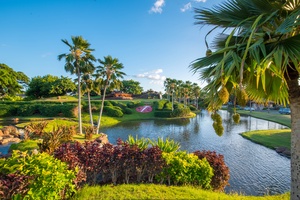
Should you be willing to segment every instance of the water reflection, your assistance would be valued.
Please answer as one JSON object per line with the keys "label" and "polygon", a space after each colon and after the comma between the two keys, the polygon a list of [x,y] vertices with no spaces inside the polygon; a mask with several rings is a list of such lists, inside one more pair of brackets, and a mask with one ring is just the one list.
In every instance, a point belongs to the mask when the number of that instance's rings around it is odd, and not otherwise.
{"label": "water reflection", "polygon": [[126,140],[130,134],[135,136],[156,139],[159,137],[168,137],[181,143],[181,150],[186,150],[190,152],[198,150],[211,150],[224,155],[225,161],[230,169],[230,186],[226,188],[227,192],[233,191],[249,195],[262,195],[267,193],[271,194],[282,193],[290,190],[290,160],[277,154],[274,150],[269,149],[251,142],[241,137],[239,133],[251,130],[276,129],[281,129],[286,127],[275,123],[246,116],[241,116],[240,123],[236,125],[232,119],[232,114],[226,111],[220,111],[219,113],[222,117],[223,121],[224,131],[223,135],[220,137],[216,135],[212,126],[213,122],[208,112],[204,111],[194,118],[186,120],[150,120],[144,121],[123,123],[112,128],[100,130],[108,135],[110,142],[115,143],[118,138]]}

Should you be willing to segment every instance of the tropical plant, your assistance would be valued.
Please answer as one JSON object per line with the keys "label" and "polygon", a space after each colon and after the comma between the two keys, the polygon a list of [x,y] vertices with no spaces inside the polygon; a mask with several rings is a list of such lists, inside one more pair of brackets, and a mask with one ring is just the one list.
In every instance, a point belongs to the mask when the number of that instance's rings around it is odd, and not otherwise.
{"label": "tropical plant", "polygon": [[180,143],[176,142],[175,141],[168,138],[165,139],[165,140],[162,138],[157,138],[157,140],[149,140],[149,141],[152,146],[156,146],[162,150],[162,151],[167,153],[176,152],[180,147]]}
{"label": "tropical plant", "polygon": [[168,185],[172,184],[171,183],[176,185],[181,184],[199,185],[203,188],[207,189],[211,188],[210,183],[213,176],[213,170],[209,163],[205,158],[201,160],[195,155],[182,151],[176,152],[168,153],[162,152],[162,156],[166,162],[166,167],[164,167],[163,172],[156,177],[162,181],[167,180]]}
{"label": "tropical plant", "polygon": [[299,87],[300,57],[300,0],[288,0],[284,1],[278,0],[229,0],[209,9],[195,9],[195,14],[196,24],[213,26],[213,28],[208,34],[219,28],[223,29],[221,34],[215,39],[213,46],[215,50],[211,55],[205,56],[196,60],[192,63],[191,68],[194,73],[200,72],[200,78],[211,80],[204,89],[209,95],[209,103],[208,108],[212,110],[217,109],[223,104],[218,95],[214,95],[224,86],[231,93],[238,89],[244,93],[246,92],[250,99],[259,102],[264,102],[273,101],[279,104],[289,104],[291,108],[292,127],[291,136],[291,199],[298,199],[300,195],[300,174],[298,169],[300,165],[300,160],[298,159],[300,155],[300,131],[299,127],[300,119],[298,112],[300,109],[300,91]]}
{"label": "tropical plant", "polygon": [[[91,126],[94,126],[92,112],[91,100],[90,95],[91,97],[91,92],[96,90],[98,87],[95,86],[96,83],[92,80],[91,76],[92,70],[91,72],[85,73],[82,77],[81,90],[82,88],[83,93],[87,93],[88,100],[88,104],[90,119]],[[99,91],[98,92],[99,94]]]}
{"label": "tropical plant", "polygon": [[131,79],[132,80],[123,80],[122,83],[121,91],[127,93],[135,95],[138,95],[142,93],[143,92],[143,88],[140,86],[140,82],[136,81],[135,81]]}
{"label": "tropical plant", "polygon": [[200,159],[206,158],[210,165],[213,169],[214,174],[212,178],[212,180],[210,184],[214,190],[220,191],[224,191],[225,187],[230,184],[228,183],[230,177],[229,170],[228,166],[226,165],[224,160],[224,156],[220,154],[218,154],[214,151],[207,151],[203,150],[205,151],[196,151],[192,153],[197,156]]}
{"label": "tropical plant", "polygon": [[83,39],[83,37],[81,36],[72,36],[72,44],[71,44],[65,39],[62,40],[63,43],[67,45],[70,49],[68,50],[71,52],[67,53],[61,54],[58,56],[58,60],[60,60],[64,58],[66,63],[64,67],[66,71],[77,75],[78,105],[78,111],[79,129],[79,133],[82,133],[82,129],[81,108],[81,89],[80,85],[81,81],[81,77],[82,73],[88,72],[92,70],[94,67],[93,63],[91,62],[96,60],[94,56],[90,53],[95,50],[90,48],[90,45],[87,40]]}
{"label": "tropical plant", "polygon": [[121,64],[117,58],[113,58],[109,55],[105,57],[104,56],[104,60],[98,59],[98,61],[101,65],[97,67],[96,76],[98,80],[104,88],[104,89],[100,111],[99,117],[97,125],[96,133],[99,133],[99,131],[101,124],[101,119],[103,111],[104,104],[106,92],[107,88],[114,89],[119,89],[122,83],[119,79],[126,75],[125,73],[121,71],[124,68],[122,62]]}
{"label": "tropical plant", "polygon": [[1,172],[5,174],[9,174],[16,173],[27,176],[32,176],[33,178],[29,185],[29,190],[25,196],[25,199],[59,199],[68,198],[76,192],[75,187],[73,180],[76,176],[76,172],[72,170],[67,170],[67,164],[58,160],[51,156],[45,153],[29,154],[25,151],[23,152],[16,150],[12,152],[12,156],[7,159],[0,159],[0,164]]}
{"label": "tropical plant", "polygon": [[143,138],[138,138],[137,134],[135,138],[131,135],[129,135],[127,140],[125,141],[131,146],[137,145],[138,148],[142,150],[145,150],[147,147],[148,149],[148,147],[150,143],[148,139],[141,137]]}

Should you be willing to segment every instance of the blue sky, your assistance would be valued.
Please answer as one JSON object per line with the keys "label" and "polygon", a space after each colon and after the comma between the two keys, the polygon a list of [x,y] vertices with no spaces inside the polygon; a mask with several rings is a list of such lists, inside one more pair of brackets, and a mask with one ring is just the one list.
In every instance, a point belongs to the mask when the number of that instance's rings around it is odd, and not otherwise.
{"label": "blue sky", "polygon": [[[0,23],[1,27],[0,38],[0,62],[8,65],[16,71],[21,71],[31,78],[37,76],[43,76],[48,74],[76,78],[64,71],[64,61],[57,61],[57,55],[68,52],[67,46],[61,42],[61,38],[71,41],[71,36],[82,36],[91,44],[91,48],[95,49],[93,55],[97,58],[103,59],[104,56],[110,55],[118,59],[124,66],[123,70],[127,75],[125,79],[132,79],[140,82],[144,90],[152,89],[158,91],[164,91],[163,82],[165,78],[172,78],[185,81],[191,81],[202,85],[202,81],[198,80],[198,75],[193,75],[188,68],[189,64],[194,60],[205,55],[206,48],[204,41],[205,34],[209,31],[209,27],[202,28],[195,25],[193,8],[210,7],[217,4],[223,0],[0,0]],[[208,41],[212,40],[214,36],[210,36]]]}

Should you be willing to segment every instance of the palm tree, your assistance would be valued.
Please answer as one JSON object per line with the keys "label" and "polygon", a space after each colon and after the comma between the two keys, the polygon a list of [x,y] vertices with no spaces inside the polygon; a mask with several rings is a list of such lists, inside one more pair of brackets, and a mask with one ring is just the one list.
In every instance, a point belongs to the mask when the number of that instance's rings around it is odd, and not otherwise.
{"label": "palm tree", "polygon": [[232,93],[238,90],[242,96],[249,96],[251,100],[259,101],[259,102],[271,100],[281,104],[286,104],[290,102],[292,123],[291,132],[291,199],[299,199],[300,195],[300,175],[299,171],[300,163],[300,89],[299,85],[300,59],[300,0],[228,0],[220,5],[216,6],[211,9],[195,9],[195,13],[196,24],[203,25],[210,25],[214,26],[213,31],[222,28],[222,33],[216,39],[213,44],[214,52],[205,57],[195,60],[190,67],[194,73],[200,73],[202,78],[212,80],[205,88],[206,92],[210,93],[210,108],[215,109],[223,103],[222,95],[215,95],[216,93],[221,94]]}
{"label": "palm tree", "polygon": [[103,58],[105,59],[103,60],[98,59],[98,61],[101,65],[97,67],[97,72],[96,76],[97,76],[99,81],[101,82],[104,87],[102,102],[97,126],[96,133],[99,133],[100,126],[101,124],[101,120],[104,104],[106,92],[107,88],[114,89],[118,89],[121,87],[122,83],[121,78],[125,75],[126,75],[124,72],[120,71],[124,68],[122,63],[119,63],[119,61],[117,58],[113,58],[109,55]]}
{"label": "palm tree", "polygon": [[91,74],[92,72],[88,73],[83,74],[82,78],[81,87],[83,93],[87,93],[88,100],[88,104],[89,110],[90,120],[91,126],[94,126],[92,113],[91,102],[90,94],[95,88],[95,83],[92,79]]}
{"label": "palm tree", "polygon": [[72,41],[71,45],[66,39],[62,39],[62,42],[65,44],[69,47],[69,53],[65,53],[58,56],[58,60],[60,60],[64,58],[66,63],[64,67],[66,71],[77,75],[77,79],[78,99],[78,112],[79,128],[79,132],[82,133],[82,129],[81,108],[81,90],[80,86],[81,78],[81,74],[94,68],[92,61],[96,60],[94,56],[91,53],[94,49],[90,49],[90,45],[87,40],[85,40],[80,36],[73,36],[71,37]]}
{"label": "palm tree", "polygon": [[199,106],[198,105],[198,99],[200,95],[201,89],[198,85],[199,84],[193,83],[192,86],[192,94],[195,99],[195,103],[196,107],[197,110]]}

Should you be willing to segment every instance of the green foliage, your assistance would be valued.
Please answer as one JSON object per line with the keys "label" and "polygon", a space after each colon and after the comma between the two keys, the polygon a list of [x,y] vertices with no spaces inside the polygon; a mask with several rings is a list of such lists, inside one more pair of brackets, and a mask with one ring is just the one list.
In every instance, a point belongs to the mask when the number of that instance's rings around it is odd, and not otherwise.
{"label": "green foliage", "polygon": [[95,186],[89,186],[87,185],[80,190],[75,196],[74,199],[80,200],[95,199],[124,199],[126,196],[126,199],[163,199],[167,200],[176,199],[181,199],[216,200],[290,200],[290,193],[275,195],[253,196],[247,196],[240,194],[236,193],[232,193],[228,194],[220,192],[216,192],[209,190],[203,190],[198,187],[190,186],[171,186],[152,184],[121,184],[112,187],[111,185]]}
{"label": "green foliage", "polygon": [[166,118],[170,118],[172,113],[171,111],[157,111],[157,109],[154,113],[154,116],[157,117]]}
{"label": "green foliage", "polygon": [[168,100],[159,100],[161,101],[157,101],[155,104],[156,106],[156,110],[163,110],[165,106],[165,104],[169,102]]}
{"label": "green foliage", "polygon": [[23,73],[14,71],[13,69],[8,66],[4,64],[0,63],[0,98],[10,96],[14,96],[19,93],[21,93],[21,91],[25,85],[29,82],[29,78]]}
{"label": "green foliage", "polygon": [[122,85],[120,90],[126,93],[137,95],[142,93],[143,92],[143,88],[141,87],[139,82],[137,81],[135,81],[131,79],[132,80],[124,80],[122,81]]}
{"label": "green foliage", "polygon": [[129,139],[125,141],[127,142],[130,146],[132,146],[136,145],[139,149],[144,150],[149,147],[150,141],[148,139],[141,137],[143,138],[138,138],[137,134],[135,138],[131,135],[129,135],[128,138]]}
{"label": "green foliage", "polygon": [[139,106],[143,105],[141,101],[131,101],[127,103],[127,107],[130,108],[135,108]]}
{"label": "green foliage", "polygon": [[168,138],[167,137],[165,141],[163,138],[159,138],[156,140],[149,140],[149,141],[152,146],[156,146],[160,148],[163,152],[169,153],[177,151],[180,147],[180,143],[179,142],[175,142],[175,141]]}
{"label": "green foliage", "polygon": [[25,140],[27,141],[22,141],[19,143],[17,143],[11,144],[10,149],[10,151],[16,150],[25,151],[30,151],[36,149],[38,149],[39,148],[37,142],[39,141],[35,140]]}
{"label": "green foliage", "polygon": [[190,113],[191,111],[189,107],[185,107],[185,108],[178,109],[174,109],[171,114],[171,117],[187,117]]}
{"label": "green foliage", "polygon": [[113,106],[112,102],[110,101],[104,101],[104,106]]}
{"label": "green foliage", "polygon": [[75,84],[74,84],[70,78],[65,77],[61,76],[60,78],[56,76],[48,75],[42,76],[44,77],[39,76],[32,78],[32,79],[29,84],[26,93],[27,96],[37,99],[41,98],[64,95],[68,92],[74,91],[76,88]]}
{"label": "green foliage", "polygon": [[207,189],[211,188],[210,183],[213,176],[213,170],[208,162],[205,158],[201,160],[196,156],[192,154],[189,154],[183,151],[179,151],[181,152],[163,153],[162,155],[165,160],[168,166],[164,168],[162,173],[157,177],[162,180],[167,180],[168,184],[174,183],[175,185],[182,184],[200,185],[203,188]]}
{"label": "green foliage", "polygon": [[116,107],[106,106],[105,108],[105,112],[108,116],[113,117],[122,117],[123,115],[122,109],[118,107]]}
{"label": "green foliage", "polygon": [[70,103],[63,103],[65,104],[51,102],[49,103],[24,102],[20,101],[21,102],[10,102],[0,103],[0,116],[6,117],[11,116],[32,116],[36,114],[38,114],[49,117],[63,116],[66,117],[76,117],[77,113],[76,104]]}
{"label": "green foliage", "polygon": [[164,106],[163,110],[170,111],[172,111],[172,102],[168,102],[164,104]]}
{"label": "green foliage", "polygon": [[124,110],[124,114],[133,114],[133,113],[132,109],[128,108],[125,108]]}
{"label": "green foliage", "polygon": [[31,176],[35,178],[30,182],[29,186],[29,190],[25,196],[25,198],[32,199],[56,199],[69,198],[72,194],[76,192],[75,187],[72,181],[76,176],[76,172],[72,170],[68,170],[68,167],[66,163],[60,161],[45,153],[31,154],[31,155],[26,152],[17,151],[13,151],[12,156],[6,159],[1,159],[0,164],[1,172],[5,174],[18,173],[22,175]]}

